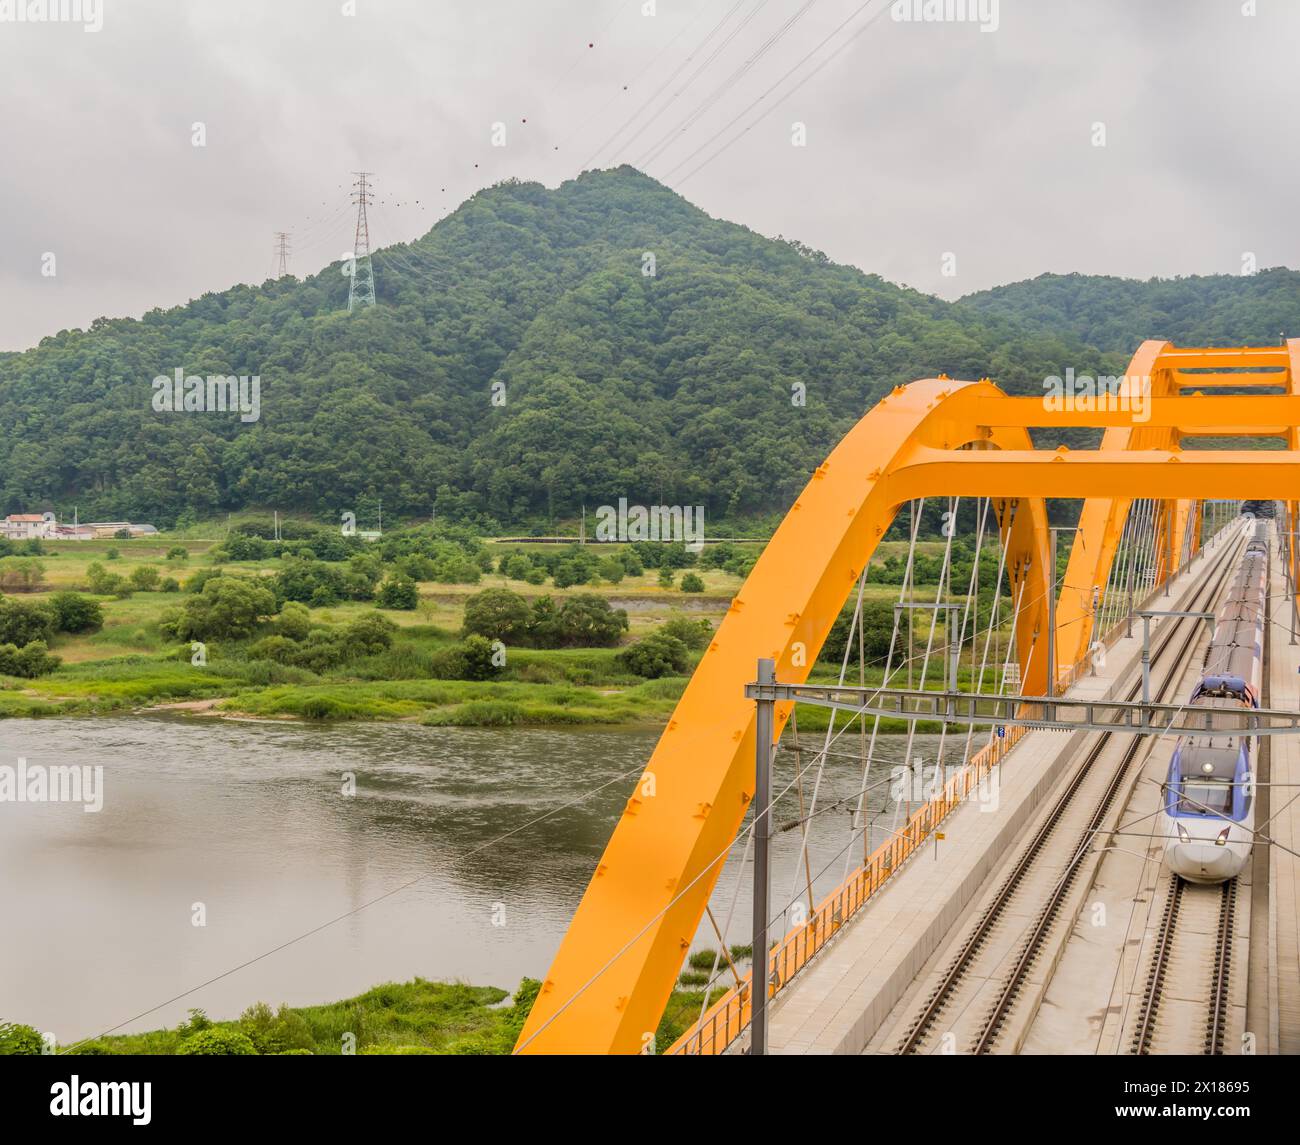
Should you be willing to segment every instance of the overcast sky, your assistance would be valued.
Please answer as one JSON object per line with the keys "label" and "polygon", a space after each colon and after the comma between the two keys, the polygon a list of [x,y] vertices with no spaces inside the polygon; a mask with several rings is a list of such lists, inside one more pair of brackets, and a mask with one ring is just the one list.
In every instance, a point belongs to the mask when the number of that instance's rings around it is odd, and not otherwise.
{"label": "overcast sky", "polygon": [[[374,245],[417,238],[478,188],[511,176],[557,185],[586,167],[633,162],[714,215],[817,246],[834,259],[947,298],[1054,270],[1145,277],[1240,271],[1247,251],[1263,266],[1300,265],[1297,116],[1300,105],[1300,2],[1286,0],[999,0],[994,21],[895,21],[888,0],[310,0],[103,0],[102,28],[4,19],[33,0],[0,0],[0,349],[19,349],[101,315],[136,315],[240,282],[261,282],[273,267],[273,232],[293,232],[292,271],[313,272],[351,247],[350,172],[375,171]],[[492,146],[496,123],[505,124],[505,147]],[[41,274],[45,253],[54,253],[54,276]],[[945,252],[955,256],[956,275],[943,274]],[[806,146],[794,147],[795,124],[804,124]],[[201,122],[207,145],[192,145]]]}

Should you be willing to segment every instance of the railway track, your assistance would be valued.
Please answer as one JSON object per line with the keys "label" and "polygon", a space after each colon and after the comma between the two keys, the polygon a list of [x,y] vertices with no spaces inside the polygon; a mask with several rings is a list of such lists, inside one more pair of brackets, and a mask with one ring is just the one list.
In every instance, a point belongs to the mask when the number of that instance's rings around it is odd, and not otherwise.
{"label": "railway track", "polygon": [[[1168,880],[1164,909],[1155,934],[1144,993],[1135,1018],[1130,1052],[1142,1056],[1153,1052],[1223,1054],[1229,1018],[1233,939],[1236,922],[1237,879],[1233,879],[1216,887],[1192,886],[1174,874]],[[1178,983],[1179,1015],[1170,1021],[1168,998],[1170,983]],[[1200,1021],[1192,1021],[1185,1011],[1190,1003],[1202,1012]]]}
{"label": "railway track", "polygon": [[[1048,939],[1078,883],[1079,874],[1143,747],[1142,738],[1100,734],[1021,850],[990,901],[986,904],[896,1048],[898,1054],[930,1053],[939,1042],[948,1053],[958,1051],[956,1030],[940,1031],[940,1018],[953,1027],[964,1021],[973,1028],[967,1033],[965,1053],[991,1053],[1045,948]],[[1199,633],[1199,621],[1183,620],[1172,623],[1153,654],[1153,666],[1166,665],[1156,698],[1161,701],[1180,680]],[[1226,548],[1215,576],[1197,603],[1201,609],[1217,598],[1230,573],[1236,548]],[[1136,683],[1125,697],[1132,701],[1141,689]],[[1065,863],[1049,860],[1065,854]]]}

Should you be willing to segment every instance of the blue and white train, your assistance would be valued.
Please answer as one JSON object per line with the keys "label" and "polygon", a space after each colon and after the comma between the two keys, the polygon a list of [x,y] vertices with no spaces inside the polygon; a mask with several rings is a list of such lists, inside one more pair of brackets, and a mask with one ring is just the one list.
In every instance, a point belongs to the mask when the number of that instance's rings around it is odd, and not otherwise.
{"label": "blue and white train", "polygon": [[[1266,520],[1256,520],[1248,547],[1234,570],[1226,600],[1218,613],[1205,670],[1186,707],[1209,714],[1207,731],[1181,737],[1174,748],[1157,829],[1164,842],[1168,869],[1190,882],[1209,884],[1225,882],[1241,873],[1252,855],[1257,737],[1241,733],[1241,716],[1227,717],[1225,713],[1260,708],[1270,526]],[[1215,710],[1224,712],[1226,718],[1215,717]]]}

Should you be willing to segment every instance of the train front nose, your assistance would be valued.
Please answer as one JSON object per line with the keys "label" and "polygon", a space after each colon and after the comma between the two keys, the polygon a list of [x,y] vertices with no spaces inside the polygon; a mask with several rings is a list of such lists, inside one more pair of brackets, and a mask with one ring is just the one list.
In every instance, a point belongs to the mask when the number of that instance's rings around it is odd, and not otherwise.
{"label": "train front nose", "polygon": [[1183,878],[1193,882],[1215,883],[1224,881],[1237,873],[1238,858],[1229,847],[1217,845],[1213,842],[1193,841],[1174,845],[1171,854],[1171,868]]}

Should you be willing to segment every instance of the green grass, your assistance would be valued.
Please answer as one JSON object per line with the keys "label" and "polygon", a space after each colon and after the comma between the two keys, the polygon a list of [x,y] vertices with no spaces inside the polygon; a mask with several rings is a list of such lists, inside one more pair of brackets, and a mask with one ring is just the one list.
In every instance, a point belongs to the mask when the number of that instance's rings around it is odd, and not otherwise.
{"label": "green grass", "polygon": [[263,1054],[304,1053],[339,1056],[351,1042],[357,1054],[436,1054],[445,1055],[509,1054],[537,989],[528,979],[520,987],[518,1004],[501,1007],[508,993],[497,987],[437,982],[417,978],[410,982],[381,984],[359,996],[334,1003],[274,1010],[260,1004],[249,1008],[237,1021],[210,1022],[201,1012],[180,1027],[103,1038],[62,1048],[70,1053],[102,1055],[179,1054],[187,1039],[208,1028],[244,1033]]}

